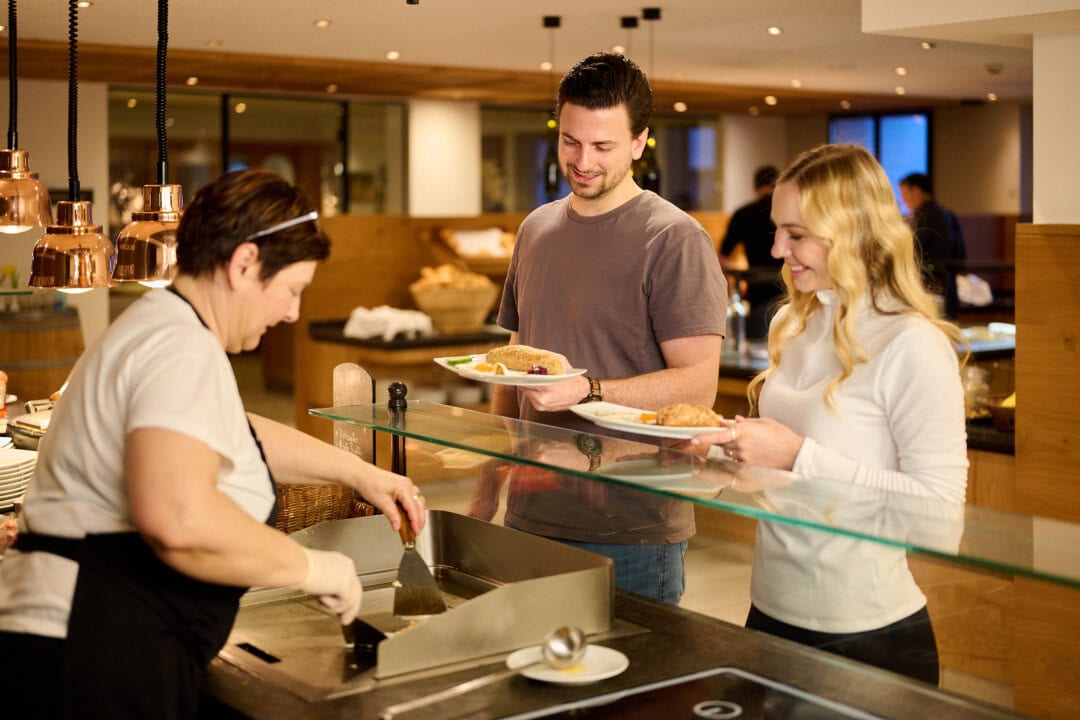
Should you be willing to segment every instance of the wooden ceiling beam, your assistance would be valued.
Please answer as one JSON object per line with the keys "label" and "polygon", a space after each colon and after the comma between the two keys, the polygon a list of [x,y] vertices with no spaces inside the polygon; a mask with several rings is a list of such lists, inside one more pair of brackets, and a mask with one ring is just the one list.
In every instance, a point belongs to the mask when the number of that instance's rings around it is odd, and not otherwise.
{"label": "wooden ceiling beam", "polygon": [[[553,77],[548,73],[402,64],[391,62],[361,62],[269,55],[169,49],[166,83],[171,87],[185,88],[188,77],[198,77],[198,88],[232,93],[245,92],[331,97],[326,86],[336,84],[336,98],[418,98],[471,101],[489,105],[549,108],[553,102]],[[746,112],[754,105],[762,116],[816,113],[841,113],[840,100],[848,100],[852,112],[896,111],[956,104],[952,101],[907,96],[846,94],[799,89],[660,81],[652,83],[657,110],[669,112],[676,101],[685,102],[690,113]],[[79,43],[79,80],[112,85],[153,88],[155,80],[155,48]],[[19,78],[66,80],[68,72],[68,47],[64,42],[19,39]],[[7,73],[6,41],[0,43],[0,72]],[[762,99],[769,94],[781,98],[777,106],[766,106]]]}

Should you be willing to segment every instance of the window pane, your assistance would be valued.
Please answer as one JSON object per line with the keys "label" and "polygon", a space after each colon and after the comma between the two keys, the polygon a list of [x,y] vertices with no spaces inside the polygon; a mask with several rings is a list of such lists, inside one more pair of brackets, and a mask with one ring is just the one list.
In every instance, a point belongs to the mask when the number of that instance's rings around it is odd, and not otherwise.
{"label": "window pane", "polygon": [[829,124],[829,133],[830,143],[846,143],[858,145],[876,155],[875,130],[875,119],[871,116],[832,117]]}
{"label": "window pane", "polygon": [[353,102],[349,104],[348,212],[364,214],[376,213],[399,214],[405,212],[405,192],[406,160],[404,139],[405,135],[405,105],[401,103],[375,103]]}
{"label": "window pane", "polygon": [[[520,110],[496,108],[481,108],[482,159],[482,208],[484,212],[529,211],[548,201],[544,171],[551,135],[547,125],[550,114],[547,110]],[[569,193],[569,188],[560,171],[558,191],[554,197],[562,197]]]}
{"label": "window pane", "polygon": [[272,99],[261,96],[229,96],[229,170],[261,167],[274,171],[302,189],[318,206],[320,213],[327,216],[339,213],[342,197],[342,148],[339,140],[343,111],[341,103],[321,101]]}
{"label": "window pane", "polygon": [[899,180],[912,172],[928,173],[929,134],[928,117],[925,113],[900,115],[885,115],[880,118],[880,133],[881,139],[879,160],[884,168],[892,184],[895,196],[899,198]]}
{"label": "window pane", "polygon": [[[157,169],[158,153],[155,117],[155,97],[153,92],[116,89],[108,92],[109,177],[110,195],[108,224],[110,235],[115,236],[131,220],[131,213],[142,210],[142,185],[158,183]],[[220,173],[221,148],[220,101],[219,96],[191,93],[170,93],[167,98],[166,133],[170,183],[182,185],[185,201],[190,201],[196,191]]]}

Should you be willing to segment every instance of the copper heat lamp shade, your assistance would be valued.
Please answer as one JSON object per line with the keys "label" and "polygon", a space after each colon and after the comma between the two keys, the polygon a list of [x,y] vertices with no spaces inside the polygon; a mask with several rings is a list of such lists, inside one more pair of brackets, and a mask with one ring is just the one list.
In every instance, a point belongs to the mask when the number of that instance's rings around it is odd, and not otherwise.
{"label": "copper heat lamp shade", "polygon": [[1,149],[0,154],[0,232],[12,234],[23,232],[32,228],[48,226],[52,222],[49,193],[43,183],[38,180],[38,175],[29,169],[29,151],[13,149]]}
{"label": "copper heat lamp shade", "polygon": [[151,287],[162,287],[168,285],[176,274],[177,264],[177,231],[182,212],[182,186],[174,184],[143,186],[143,211],[133,213],[131,222],[120,233],[117,239],[117,259],[113,279],[122,282],[136,281]]}
{"label": "copper heat lamp shade", "polygon": [[35,245],[30,275],[29,286],[35,288],[80,291],[109,287],[116,256],[113,244],[101,231],[102,227],[92,223],[90,201],[59,201],[57,205],[57,225],[47,225],[45,234]]}

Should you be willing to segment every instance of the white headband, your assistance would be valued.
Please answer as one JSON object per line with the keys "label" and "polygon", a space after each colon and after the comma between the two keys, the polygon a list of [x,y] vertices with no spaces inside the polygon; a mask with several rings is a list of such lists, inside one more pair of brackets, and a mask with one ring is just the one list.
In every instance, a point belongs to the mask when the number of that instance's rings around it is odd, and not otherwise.
{"label": "white headband", "polygon": [[318,214],[315,210],[302,216],[279,223],[268,228],[251,234],[244,238],[245,242],[278,232],[293,226],[307,222],[312,222],[318,219]]}

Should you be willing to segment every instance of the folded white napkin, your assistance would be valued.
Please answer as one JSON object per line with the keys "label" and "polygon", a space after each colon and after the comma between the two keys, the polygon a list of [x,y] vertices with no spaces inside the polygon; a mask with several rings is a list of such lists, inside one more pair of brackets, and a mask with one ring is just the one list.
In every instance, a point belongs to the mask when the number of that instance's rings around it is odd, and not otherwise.
{"label": "folded white napkin", "polygon": [[384,305],[372,309],[357,307],[352,311],[343,331],[345,336],[364,339],[381,336],[383,340],[390,341],[400,334],[409,338],[434,334],[431,319],[426,313],[418,311],[392,308]]}

